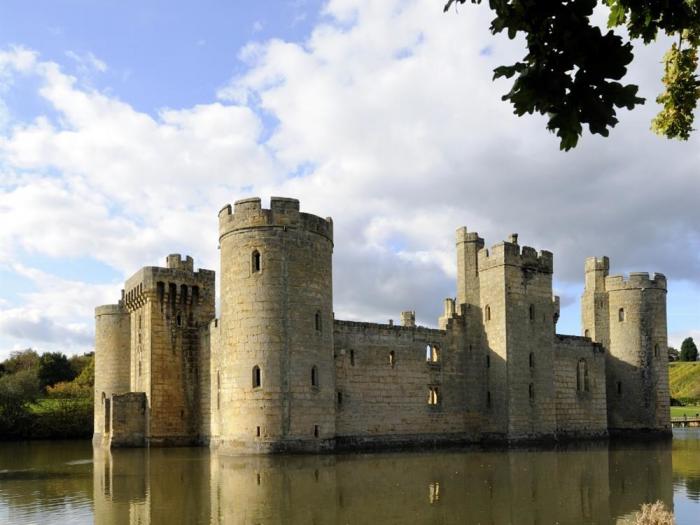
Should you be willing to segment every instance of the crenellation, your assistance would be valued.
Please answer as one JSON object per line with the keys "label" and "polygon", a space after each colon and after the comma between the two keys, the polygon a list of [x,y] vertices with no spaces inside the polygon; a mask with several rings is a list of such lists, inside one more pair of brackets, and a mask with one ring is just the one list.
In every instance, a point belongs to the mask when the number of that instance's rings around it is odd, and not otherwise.
{"label": "crenellation", "polygon": [[609,275],[609,258],[586,258],[581,336],[555,334],[561,304],[552,287],[553,253],[519,244],[517,233],[487,250],[480,235],[463,227],[456,230],[457,282],[455,298],[446,298],[437,328],[416,325],[415,310],[401,311],[399,324],[336,320],[333,310],[332,283],[333,219],[302,212],[298,199],[273,197],[267,210],[257,197],[237,201],[219,211],[219,242],[221,267],[220,316],[215,318],[215,272],[195,268],[192,256],[168,254],[165,267],[143,267],[126,281],[119,304],[96,307],[95,441],[96,446],[204,444],[224,453],[308,452],[403,445],[467,444],[482,441],[518,442],[607,437],[611,433],[638,431],[669,435],[667,362],[666,279],[662,274],[633,273],[626,277]]}

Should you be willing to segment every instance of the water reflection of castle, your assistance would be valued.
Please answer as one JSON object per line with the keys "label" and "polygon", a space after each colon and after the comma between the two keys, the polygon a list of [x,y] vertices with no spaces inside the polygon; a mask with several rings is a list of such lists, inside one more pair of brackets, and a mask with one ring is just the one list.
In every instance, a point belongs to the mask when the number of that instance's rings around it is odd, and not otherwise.
{"label": "water reflection of castle", "polygon": [[300,457],[296,456],[254,457],[210,455],[203,449],[138,449],[95,452],[94,487],[95,524],[101,525],[129,523],[135,525],[183,523],[243,524],[404,523],[478,523],[485,524],[612,523],[638,509],[642,503],[660,499],[672,508],[673,498],[671,449],[667,444],[650,444],[620,448],[595,445],[563,451],[488,451]]}

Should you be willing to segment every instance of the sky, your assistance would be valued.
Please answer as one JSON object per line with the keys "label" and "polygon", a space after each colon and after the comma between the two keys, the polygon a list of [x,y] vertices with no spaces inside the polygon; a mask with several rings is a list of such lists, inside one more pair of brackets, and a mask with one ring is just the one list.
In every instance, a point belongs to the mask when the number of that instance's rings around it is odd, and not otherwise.
{"label": "sky", "polygon": [[509,90],[508,80],[491,81],[493,68],[522,57],[524,42],[490,35],[488,6],[465,5],[443,14],[443,0],[178,1],[6,0],[0,6],[0,359],[24,347],[73,354],[92,350],[94,306],[117,302],[124,280],[143,266],[163,265],[168,253],[192,254],[197,267],[218,270],[217,213],[225,204],[250,196],[288,196],[300,199],[303,211],[334,218],[334,306],[336,318],[385,322],[414,309],[419,323],[435,327],[445,297],[455,296],[455,230],[462,225],[480,233],[489,247],[517,231],[521,244],[554,252],[555,291],[561,298],[560,333],[580,334],[580,301],[585,257],[608,255],[612,273],[661,272],[669,279],[668,322],[670,344],[677,346],[687,336],[700,337],[700,134],[685,143],[660,138],[648,131],[661,87],[661,58],[669,42],[638,47],[627,80],[638,84],[647,103],[635,111],[619,111],[620,122],[608,138],[586,134],[573,152],[562,152],[541,116],[518,118],[500,97]]}

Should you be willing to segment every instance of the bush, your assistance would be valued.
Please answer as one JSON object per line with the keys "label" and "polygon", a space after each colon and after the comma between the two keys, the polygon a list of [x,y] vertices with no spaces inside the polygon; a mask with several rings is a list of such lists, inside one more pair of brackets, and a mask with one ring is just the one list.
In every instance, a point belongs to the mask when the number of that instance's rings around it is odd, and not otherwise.
{"label": "bush", "polygon": [[643,504],[641,510],[635,514],[634,518],[633,525],[674,525],[675,521],[672,513],[666,509],[664,503],[660,501],[657,501],[652,504]]}

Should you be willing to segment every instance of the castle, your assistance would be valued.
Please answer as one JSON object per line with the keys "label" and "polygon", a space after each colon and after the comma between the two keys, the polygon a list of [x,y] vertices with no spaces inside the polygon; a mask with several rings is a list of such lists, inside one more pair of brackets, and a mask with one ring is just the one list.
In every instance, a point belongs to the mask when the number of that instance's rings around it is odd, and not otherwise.
{"label": "castle", "polygon": [[402,312],[400,325],[335,320],[333,312],[332,278],[333,220],[301,212],[297,199],[273,197],[269,209],[264,209],[259,198],[243,199],[219,211],[220,283],[220,317],[215,317],[215,272],[194,269],[193,258],[170,254],[165,268],[145,267],[128,279],[118,304],[96,307],[94,445],[111,446],[207,445],[223,453],[313,452],[392,446],[564,440],[624,434],[670,436],[666,311],[666,278],[660,274],[633,273],[627,278],[610,275],[607,257],[586,259],[582,314],[583,337],[555,333],[560,304],[552,289],[553,253],[519,245],[517,234],[487,250],[478,233],[457,229],[457,298],[446,299],[438,329],[416,326],[414,311]]}

